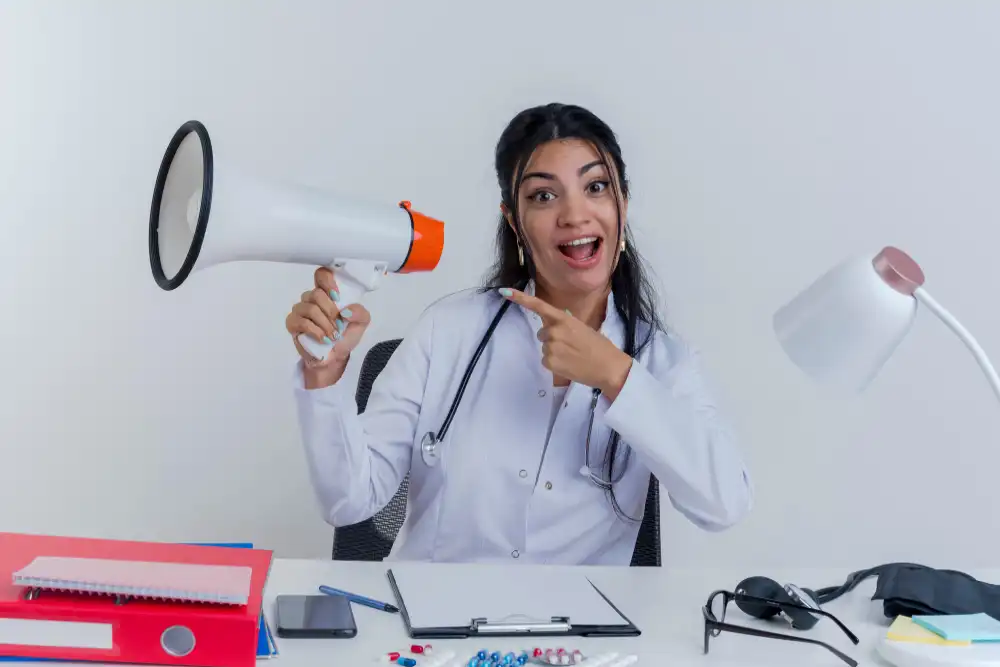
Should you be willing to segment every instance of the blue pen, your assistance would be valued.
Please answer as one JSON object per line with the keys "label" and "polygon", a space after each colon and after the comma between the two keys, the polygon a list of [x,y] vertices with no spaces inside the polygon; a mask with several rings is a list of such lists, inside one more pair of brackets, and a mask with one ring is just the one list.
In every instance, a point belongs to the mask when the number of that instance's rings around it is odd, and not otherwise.
{"label": "blue pen", "polygon": [[392,613],[398,613],[399,609],[393,605],[385,603],[369,598],[326,586],[321,584],[319,587],[320,592],[329,595],[337,595],[345,597],[352,602],[360,604],[380,610]]}

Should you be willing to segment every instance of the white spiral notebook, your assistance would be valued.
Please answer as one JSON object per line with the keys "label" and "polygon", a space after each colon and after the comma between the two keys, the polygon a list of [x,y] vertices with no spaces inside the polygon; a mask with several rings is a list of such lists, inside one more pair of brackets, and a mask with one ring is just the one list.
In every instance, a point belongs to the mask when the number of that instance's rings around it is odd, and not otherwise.
{"label": "white spiral notebook", "polygon": [[249,599],[252,570],[248,567],[239,566],[66,557],[36,557],[30,564],[13,573],[13,584],[37,589],[183,601],[246,605]]}

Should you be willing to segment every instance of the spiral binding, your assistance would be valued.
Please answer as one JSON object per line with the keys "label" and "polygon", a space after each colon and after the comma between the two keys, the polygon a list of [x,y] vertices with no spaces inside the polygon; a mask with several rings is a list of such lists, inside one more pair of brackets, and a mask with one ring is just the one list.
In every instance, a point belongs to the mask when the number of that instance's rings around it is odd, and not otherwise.
{"label": "spiral binding", "polygon": [[[113,596],[119,604],[129,600],[150,600],[243,606],[247,603],[248,590],[243,591],[244,582],[235,580],[224,583],[212,579],[220,575],[213,570],[206,571],[199,568],[221,567],[229,570],[230,566],[151,562],[119,561],[112,559],[88,559],[39,557],[26,567],[12,573],[13,585],[26,588],[25,598],[29,600],[37,599],[42,592],[67,593],[88,596]],[[248,569],[240,567],[236,573],[225,572],[241,578],[245,576],[248,584],[250,575]],[[122,572],[115,571],[117,565],[132,569]],[[142,568],[148,565],[152,568],[148,573]]]}
{"label": "spiral binding", "polygon": [[116,597],[116,603],[123,604],[128,600],[147,600],[210,604],[224,604],[238,606],[245,603],[241,600],[234,600],[222,595],[205,594],[193,591],[170,590],[158,591],[128,586],[107,586],[84,582],[71,582],[14,575],[13,584],[27,588],[25,597],[29,600],[37,599],[44,592],[79,594],[92,597]]}

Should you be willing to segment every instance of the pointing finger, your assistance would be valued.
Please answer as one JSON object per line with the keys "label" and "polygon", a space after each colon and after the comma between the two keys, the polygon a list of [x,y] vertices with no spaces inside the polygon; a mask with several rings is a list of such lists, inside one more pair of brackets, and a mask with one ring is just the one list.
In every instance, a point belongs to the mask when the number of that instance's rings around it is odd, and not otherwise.
{"label": "pointing finger", "polygon": [[520,291],[508,288],[501,288],[499,291],[502,296],[534,312],[544,318],[557,321],[568,316],[566,312],[560,310],[538,298]]}

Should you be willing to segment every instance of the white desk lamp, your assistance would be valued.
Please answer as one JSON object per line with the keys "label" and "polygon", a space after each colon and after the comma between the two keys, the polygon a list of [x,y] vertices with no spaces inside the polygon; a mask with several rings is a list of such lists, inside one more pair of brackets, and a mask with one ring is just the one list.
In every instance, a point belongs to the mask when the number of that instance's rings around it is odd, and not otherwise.
{"label": "white desk lamp", "polygon": [[[774,314],[774,330],[785,352],[807,375],[822,383],[859,392],[870,383],[910,329],[920,302],[941,319],[958,336],[974,355],[999,399],[1000,379],[986,355],[970,333],[923,289],[924,274],[914,260],[896,247],[886,247],[873,258],[864,257],[847,261],[831,269]],[[876,646],[882,657],[898,667],[942,667],[946,665],[967,665],[1000,667],[1000,646],[991,644],[957,647],[904,642],[882,639]]]}
{"label": "white desk lamp", "polygon": [[846,261],[827,272],[775,313],[772,323],[778,339],[790,359],[807,374],[819,382],[854,391],[862,391],[877,374],[910,329],[920,303],[941,319],[962,341],[974,355],[1000,400],[1000,379],[983,350],[969,332],[923,289],[924,274],[914,260],[898,248],[886,247],[873,258],[863,257]]}

